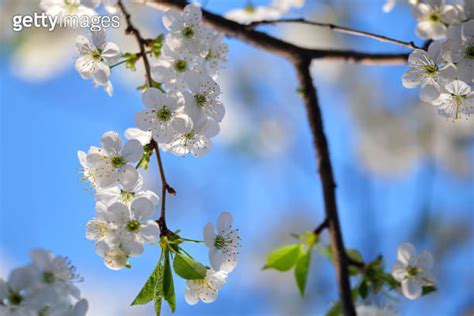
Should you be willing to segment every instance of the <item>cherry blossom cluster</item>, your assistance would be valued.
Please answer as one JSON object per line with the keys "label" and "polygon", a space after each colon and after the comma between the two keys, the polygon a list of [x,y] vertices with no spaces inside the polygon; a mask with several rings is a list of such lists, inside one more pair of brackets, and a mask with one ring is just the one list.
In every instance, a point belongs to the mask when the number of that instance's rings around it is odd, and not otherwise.
{"label": "cherry blossom cluster", "polygon": [[261,5],[259,6],[253,5],[250,0],[245,7],[241,9],[235,9],[230,11],[226,13],[225,17],[243,24],[248,24],[256,21],[277,19],[284,15],[292,9],[295,8],[300,8],[304,6],[306,0],[273,0],[267,5]]}
{"label": "cherry blossom cluster", "polygon": [[212,30],[202,25],[202,13],[199,7],[192,5],[187,5],[181,14],[174,10],[166,11],[163,18],[163,23],[168,32],[164,38],[162,47],[158,58],[152,57],[151,75],[157,86],[146,89],[142,96],[142,101],[147,108],[137,114],[135,121],[139,129],[149,132],[162,149],[181,156],[191,153],[196,156],[204,154],[210,149],[212,144],[210,139],[219,133],[219,124],[223,119],[225,112],[224,106],[219,99],[220,88],[216,81],[220,67],[225,63],[228,49],[226,44],[222,43],[223,35]]}
{"label": "cherry blossom cluster", "polygon": [[135,164],[143,157],[144,151],[143,145],[136,139],[128,140],[123,146],[121,137],[116,132],[110,131],[103,134],[101,140],[102,148],[92,146],[87,153],[79,150],[78,157],[83,169],[84,178],[88,180],[95,189],[96,205],[96,218],[87,223],[86,237],[91,240],[95,240],[97,253],[102,256],[107,267],[115,270],[120,269],[128,265],[128,258],[143,253],[145,243],[155,242],[159,239],[160,231],[158,224],[150,218],[159,199],[153,191],[143,189],[143,178],[138,172]]}
{"label": "cherry blossom cluster", "polygon": [[74,283],[82,280],[77,274],[74,267],[67,258],[56,256],[50,252],[42,249],[34,249],[30,251],[30,256],[32,260],[30,264],[16,268],[11,271],[6,281],[0,278],[0,315],[7,316],[35,316],[39,315],[60,316],[84,316],[88,308],[88,303],[85,299],[81,299],[80,292]]}
{"label": "cherry blossom cluster", "polygon": [[[447,4],[443,1],[428,0],[417,2],[409,1],[413,6],[413,11],[417,21],[416,34],[420,37],[431,42],[427,50],[421,49],[415,49],[409,56],[408,65],[410,69],[405,72],[402,78],[403,85],[408,88],[420,87],[420,100],[430,103],[436,107],[438,114],[453,119],[468,118],[474,111],[474,94],[473,89],[474,79],[474,20],[472,19],[474,12],[470,12],[469,7],[456,4]],[[388,2],[390,8],[392,2]]]}

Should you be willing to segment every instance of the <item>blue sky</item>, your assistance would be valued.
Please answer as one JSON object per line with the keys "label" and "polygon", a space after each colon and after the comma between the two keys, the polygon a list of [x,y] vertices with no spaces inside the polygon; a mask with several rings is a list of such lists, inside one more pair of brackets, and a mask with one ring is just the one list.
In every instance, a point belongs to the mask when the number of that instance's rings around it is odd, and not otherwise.
{"label": "blue sky", "polygon": [[[290,233],[313,229],[323,218],[321,188],[316,172],[314,153],[302,103],[296,93],[297,83],[293,69],[286,61],[254,49],[234,40],[228,40],[230,47],[229,63],[224,71],[227,106],[250,117],[243,121],[227,122],[243,133],[268,118],[275,119],[282,127],[287,149],[270,154],[260,152],[247,143],[232,143],[218,135],[214,150],[204,157],[176,157],[170,154],[163,154],[167,177],[179,194],[168,199],[169,226],[182,231],[186,238],[200,238],[202,228],[208,221],[215,221],[221,211],[230,210],[242,235],[241,261],[213,305],[186,306],[183,298],[184,282],[177,279],[178,315],[205,315],[216,314],[243,315],[322,313],[336,297],[334,271],[324,258],[315,255],[310,275],[310,289],[305,300],[299,299],[292,276],[260,271],[266,253],[273,247],[291,242]],[[98,144],[102,133],[113,129],[121,133],[134,125],[133,116],[142,108],[138,92],[120,80],[114,81],[115,91],[112,98],[82,79],[72,68],[50,80],[32,83],[18,78],[12,73],[8,55],[2,54],[0,66],[0,179],[0,230],[1,272],[28,261],[28,250],[33,247],[43,247],[71,258],[86,281],[80,285],[97,315],[146,315],[150,309],[126,307],[152,270],[159,255],[158,247],[147,247],[144,255],[132,260],[133,269],[117,272],[108,270],[94,251],[94,245],[85,238],[85,223],[94,216],[93,191],[81,182],[76,152]],[[436,271],[440,290],[436,295],[416,301],[383,301],[401,310],[404,315],[417,315],[436,312],[440,315],[456,315],[474,304],[469,296],[473,288],[472,226],[473,222],[474,186],[472,173],[459,177],[438,166],[421,159],[411,168],[395,177],[379,177],[363,168],[356,154],[356,126],[348,112],[349,97],[346,90],[352,87],[317,78],[326,74],[315,73],[315,81],[318,86],[338,189],[337,193],[342,225],[347,246],[360,249],[367,261],[382,252],[389,268],[394,261],[397,244],[411,240],[421,249],[443,249]],[[334,9],[343,8],[347,16],[339,18],[343,24],[405,40],[415,40],[414,23],[407,7],[399,7],[391,14],[382,14],[380,1],[354,1],[349,5],[335,0]],[[397,112],[417,93],[402,88],[399,79],[406,67],[346,66],[363,74],[367,84],[382,83],[388,100],[385,106]],[[422,238],[411,239],[421,216],[425,182],[433,173],[430,217],[448,226],[434,231],[421,231]],[[404,49],[364,39],[341,38],[354,49],[399,52]],[[214,11],[222,12],[245,1],[210,1],[207,6]],[[154,164],[146,176],[146,186],[158,191],[159,179]],[[467,235],[453,240],[456,230],[446,236],[441,232],[467,223]],[[207,261],[206,250],[190,244],[188,250],[199,259]],[[251,78],[244,83],[239,74],[242,67]],[[307,12],[317,12],[320,6],[312,5]],[[471,141],[470,150],[471,168],[474,150]],[[97,307],[105,299],[107,307]],[[295,17],[306,12],[296,10]]]}

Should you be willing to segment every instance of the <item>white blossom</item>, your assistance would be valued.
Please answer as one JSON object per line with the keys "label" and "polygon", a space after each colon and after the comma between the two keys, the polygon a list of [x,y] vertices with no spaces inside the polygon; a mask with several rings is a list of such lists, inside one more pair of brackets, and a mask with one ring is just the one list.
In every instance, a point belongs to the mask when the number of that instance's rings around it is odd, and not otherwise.
{"label": "white blossom", "polygon": [[114,64],[120,57],[120,49],[115,43],[107,42],[105,30],[101,29],[100,31],[91,31],[91,40],[81,35],[76,38],[76,46],[81,56],[75,61],[75,67],[84,80],[91,78],[96,86],[102,85],[109,95],[112,95],[112,86],[109,79],[111,71],[110,66]]}
{"label": "white blossom", "polygon": [[445,86],[445,92],[441,93],[439,97],[431,103],[438,107],[438,113],[443,116],[454,119],[459,119],[462,117],[466,117],[466,118],[474,112],[474,93],[471,89],[471,87],[464,82],[459,80],[456,80],[451,82]]}
{"label": "white blossom", "polygon": [[409,243],[404,243],[399,246],[397,254],[397,260],[392,269],[392,274],[395,279],[396,280],[401,283],[401,290],[404,296],[410,299],[417,299],[422,295],[423,287],[424,286],[434,285],[434,279],[430,271],[433,266],[433,259],[430,253],[425,250],[418,255],[417,256],[415,247]]}
{"label": "white blossom", "polygon": [[443,55],[448,61],[455,64],[457,72],[455,77],[468,83],[474,83],[474,20],[471,20],[458,26],[452,27],[448,30],[448,37],[444,49],[445,51]]}
{"label": "white blossom", "polygon": [[120,136],[116,132],[110,131],[103,134],[101,141],[103,148],[91,147],[88,153],[78,152],[79,159],[84,169],[84,176],[91,181],[93,185],[99,188],[107,188],[119,184],[126,186],[136,183],[138,177],[138,173],[134,167],[130,164],[138,161],[143,156],[143,147],[138,140],[130,140],[122,147],[122,141]]}
{"label": "white blossom", "polygon": [[129,257],[137,256],[144,252],[144,243],[150,243],[159,240],[160,230],[158,224],[150,218],[153,212],[154,204],[147,198],[141,197],[133,200],[129,205],[119,202],[114,203],[108,207],[102,203],[98,203],[96,218],[88,222],[86,235],[88,239],[96,240],[96,250],[98,255],[103,257],[105,265],[112,270],[118,270],[124,268],[128,263]]}
{"label": "white blossom", "polygon": [[163,94],[160,90],[153,88],[149,88],[142,94],[142,101],[149,109],[139,112],[136,117],[135,121],[139,129],[152,132],[152,138],[159,143],[168,143],[175,139],[177,133],[187,133],[192,127],[192,120],[183,112],[184,106],[176,96],[170,96]]}
{"label": "white blossom", "polygon": [[224,105],[218,100],[220,93],[220,86],[209,76],[200,74],[193,71],[185,74],[185,82],[190,91],[191,92],[183,91],[185,102],[185,110],[193,120],[199,121],[209,117],[221,123],[225,113]]}
{"label": "white blossom", "polygon": [[212,268],[217,271],[224,271],[229,273],[234,269],[237,264],[238,249],[240,245],[240,239],[237,229],[232,228],[232,216],[229,212],[224,212],[219,215],[217,222],[217,234],[215,233],[213,224],[209,223],[205,226],[203,232],[205,244],[209,247],[209,258]]}
{"label": "white blossom", "polygon": [[40,315],[63,316],[85,316],[88,308],[87,300],[81,299],[79,291],[73,283],[79,280],[74,268],[66,258],[54,255],[50,252],[42,249],[35,249],[30,252],[32,263],[15,269],[11,272],[7,282],[0,278],[0,315],[11,316],[36,316]]}
{"label": "white blossom", "polygon": [[447,25],[449,25],[461,22],[463,18],[463,12],[461,7],[448,4],[445,4],[444,1],[430,0],[423,3],[420,3],[414,7],[414,13],[418,23],[417,25],[416,32],[418,36],[424,39],[429,39],[438,40],[446,37]]}
{"label": "white blossom", "polygon": [[125,132],[125,136],[128,140],[132,140],[133,139],[137,140],[144,146],[148,145],[151,141],[152,137],[152,133],[148,131],[144,131],[140,129],[136,128],[128,128]]}
{"label": "white blossom", "polygon": [[123,203],[128,205],[136,199],[141,198],[146,198],[150,200],[154,205],[157,205],[159,201],[159,198],[156,193],[150,190],[143,190],[143,177],[139,174],[137,181],[133,183],[102,189],[98,189],[96,192],[96,202],[103,203],[108,206],[114,203],[119,202]]}
{"label": "white blossom", "polygon": [[219,126],[217,122],[211,119],[207,118],[194,124],[192,129],[188,132],[179,134],[175,140],[169,144],[165,144],[160,147],[166,150],[170,151],[179,156],[183,156],[191,153],[195,156],[200,156],[206,154],[211,149],[212,145],[210,138],[211,138],[217,135],[219,131]]}
{"label": "white blossom", "polygon": [[100,4],[100,0],[62,0],[41,0],[39,5],[42,10],[47,14],[53,16],[66,16],[70,15],[79,16],[93,16],[98,14],[94,9]]}
{"label": "white blossom", "polygon": [[444,60],[442,56],[442,44],[438,42],[434,42],[429,47],[428,52],[420,49],[416,49],[409,55],[408,66],[411,68],[405,72],[402,77],[402,83],[407,88],[414,88],[420,85],[420,98],[424,101],[430,102],[439,96],[441,86],[452,78],[455,69],[452,66],[443,64]]}
{"label": "white blossom", "polygon": [[185,297],[186,302],[191,305],[195,305],[200,300],[205,303],[211,303],[215,301],[217,297],[219,289],[224,285],[227,280],[227,273],[224,271],[215,271],[211,269],[207,269],[206,275],[204,279],[193,280],[189,280],[186,282]]}

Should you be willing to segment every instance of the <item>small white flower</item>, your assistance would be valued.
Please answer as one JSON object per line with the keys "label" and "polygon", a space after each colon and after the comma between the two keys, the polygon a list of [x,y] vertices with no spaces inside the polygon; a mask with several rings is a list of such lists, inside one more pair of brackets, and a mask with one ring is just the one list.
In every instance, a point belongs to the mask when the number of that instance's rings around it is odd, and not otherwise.
{"label": "small white flower", "polygon": [[107,209],[107,205],[99,201],[96,204],[96,218],[88,221],[86,228],[86,238],[90,240],[103,241],[110,244],[115,236],[114,233],[114,227],[111,223],[111,215]]}
{"label": "small white flower", "polygon": [[283,14],[279,10],[270,6],[254,6],[250,4],[242,9],[235,9],[230,11],[225,14],[225,17],[231,20],[244,24],[249,24],[256,21],[266,20],[270,20],[279,18]]}
{"label": "small white flower", "polygon": [[416,49],[409,55],[408,64],[410,69],[405,72],[402,77],[402,83],[407,88],[414,88],[421,85],[420,94],[420,98],[424,101],[429,102],[437,98],[439,95],[440,88],[444,82],[448,81],[453,75],[454,68],[450,66],[445,66],[441,65],[444,61],[442,57],[442,43],[438,42],[435,42],[430,45],[428,52],[420,49]]}
{"label": "small white flower", "polygon": [[441,93],[439,97],[431,103],[438,107],[438,113],[443,116],[454,119],[459,119],[464,116],[466,118],[474,112],[474,92],[471,91],[471,87],[464,82],[459,80],[455,80],[445,86],[446,93]]}
{"label": "small white flower", "polygon": [[175,140],[169,144],[162,144],[161,148],[164,150],[170,151],[179,156],[183,156],[191,153],[195,156],[200,156],[206,154],[211,149],[212,145],[210,139],[218,134],[219,130],[219,124],[214,120],[208,118],[194,124],[192,129],[188,132],[179,134]]}
{"label": "small white flower", "polygon": [[116,132],[110,131],[103,134],[101,141],[103,148],[91,147],[84,160],[84,152],[78,152],[79,159],[84,168],[84,175],[91,181],[93,185],[102,188],[107,188],[119,184],[126,186],[136,183],[138,177],[138,173],[134,167],[129,164],[137,161],[143,156],[143,147],[138,140],[129,140],[122,149],[122,141],[120,136]]}
{"label": "small white flower", "polygon": [[448,30],[448,37],[445,46],[445,51],[444,55],[448,60],[456,65],[457,73],[457,79],[459,79],[469,83],[474,83],[474,20],[471,20],[458,26],[452,27]]}
{"label": "small white flower", "polygon": [[207,42],[208,31],[200,25],[202,18],[202,10],[197,6],[189,3],[183,10],[181,14],[174,10],[168,10],[163,17],[163,23],[165,27],[169,32],[165,39],[166,44],[174,50],[179,50],[186,49],[194,53],[198,53]]}
{"label": "small white flower", "polygon": [[148,190],[142,190],[143,186],[143,177],[139,174],[138,180],[134,183],[127,184],[104,189],[98,189],[96,192],[96,201],[104,204],[108,206],[114,203],[119,202],[129,205],[133,201],[138,198],[146,198],[150,200],[154,205],[157,205],[159,201],[159,198],[155,192]]}
{"label": "small white flower", "polygon": [[194,280],[189,280],[186,282],[185,299],[187,303],[191,305],[195,305],[200,300],[205,303],[211,303],[215,301],[217,297],[219,289],[224,285],[227,279],[227,273],[224,271],[215,271],[211,269],[207,269],[206,275],[204,279]]}
{"label": "small white flower", "polygon": [[193,71],[185,74],[185,81],[187,86],[191,92],[183,91],[185,102],[185,110],[193,120],[199,121],[204,119],[208,116],[218,122],[221,122],[225,113],[225,109],[222,103],[218,99],[220,92],[220,87],[212,78],[206,75],[202,75]]}
{"label": "small white flower", "polygon": [[458,23],[463,19],[463,13],[458,6],[444,4],[444,1],[431,0],[426,3],[420,3],[414,7],[414,13],[418,22],[416,32],[418,36],[424,39],[429,39],[438,40],[446,37],[447,25]]}
{"label": "small white flower", "polygon": [[397,281],[401,283],[401,289],[404,296],[410,299],[418,299],[422,294],[423,286],[434,285],[434,280],[429,270],[431,270],[433,266],[433,259],[430,253],[426,251],[424,251],[417,255],[415,247],[409,243],[404,243],[399,246],[397,254],[397,260],[392,269],[392,275]]}
{"label": "small white flower", "polygon": [[6,302],[7,306],[10,305],[13,312],[18,309],[20,311],[24,310],[25,312],[34,307],[34,305],[29,295],[29,290],[34,286],[35,280],[35,274],[32,268],[28,266],[24,267],[20,267],[15,269],[10,272],[7,283],[0,278],[0,302]]}
{"label": "small white flower", "polygon": [[106,243],[98,243],[97,251],[99,255],[101,255],[104,259],[104,263],[109,269],[114,270],[119,270],[125,267],[128,263],[128,259],[130,255],[125,251],[120,248],[113,248],[109,247]]}
{"label": "small white flower", "polygon": [[107,42],[105,30],[91,31],[91,41],[87,38],[81,35],[76,38],[76,46],[81,56],[75,61],[75,67],[82,77],[84,79],[92,78],[95,85],[102,85],[107,92],[111,95],[112,93],[112,86],[109,80],[110,74],[111,73],[110,66],[116,62],[120,57],[120,50],[117,45],[111,42]]}
{"label": "small white flower", "polygon": [[134,256],[141,254],[143,251],[143,243],[149,243],[158,240],[160,234],[160,230],[158,224],[150,218],[152,214],[154,206],[150,200],[146,198],[139,198],[132,201],[129,207],[122,203],[115,203],[108,207],[107,211],[110,224],[114,227],[113,231],[114,237],[112,241],[108,245],[117,246],[127,253],[127,255]]}
{"label": "small white flower", "polygon": [[214,226],[212,223],[208,223],[204,228],[203,232],[205,244],[209,247],[209,258],[212,268],[217,271],[224,271],[229,273],[234,269],[237,264],[238,249],[240,245],[240,238],[238,234],[238,230],[232,228],[232,216],[229,212],[224,212],[219,215],[217,222],[217,235],[214,231]]}
{"label": "small white flower", "polygon": [[373,305],[360,305],[356,307],[356,314],[359,316],[397,316],[400,314],[399,313],[390,308],[385,307],[381,308]]}
{"label": "small white flower", "polygon": [[172,141],[175,137],[177,133],[183,133],[189,131],[192,126],[192,121],[187,115],[183,113],[184,106],[181,104],[176,96],[168,96],[163,94],[160,90],[153,88],[149,88],[142,94],[142,102],[149,108],[138,113],[135,119],[138,128],[145,131],[151,131],[153,138],[159,143],[167,143]]}
{"label": "small white flower", "polygon": [[226,43],[222,43],[223,35],[224,34],[215,32],[210,35],[210,38],[208,42],[209,46],[204,51],[202,56],[204,60],[204,65],[210,76],[216,79],[219,69],[223,66],[221,65],[227,62],[228,46]]}
{"label": "small white flower", "polygon": [[39,5],[42,10],[48,15],[55,16],[66,16],[70,15],[79,16],[93,16],[98,14],[94,9],[100,4],[100,0],[91,0],[87,1],[75,0],[41,0]]}

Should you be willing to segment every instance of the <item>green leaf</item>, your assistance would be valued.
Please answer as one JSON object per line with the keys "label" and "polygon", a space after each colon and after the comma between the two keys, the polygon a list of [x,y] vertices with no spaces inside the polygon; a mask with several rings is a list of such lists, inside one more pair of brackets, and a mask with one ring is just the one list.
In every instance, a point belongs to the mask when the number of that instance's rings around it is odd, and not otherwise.
{"label": "green leaf", "polygon": [[368,284],[366,280],[363,280],[360,285],[358,289],[358,292],[361,298],[364,299],[368,296],[369,290]]}
{"label": "green leaf", "polygon": [[150,303],[153,298],[154,293],[156,284],[162,272],[161,264],[160,263],[156,265],[156,266],[143,287],[133,301],[131,305],[144,305]]}
{"label": "green leaf", "polygon": [[154,307],[156,315],[156,316],[160,316],[163,296],[163,267],[160,262],[160,266],[161,272],[155,286],[154,291]]}
{"label": "green leaf", "polygon": [[422,295],[424,296],[436,291],[438,289],[434,286],[430,285],[431,286],[423,286],[423,288]]}
{"label": "green leaf", "polygon": [[348,257],[356,261],[363,262],[363,258],[359,251],[355,249],[346,249],[346,254],[347,252]]}
{"label": "green leaf", "polygon": [[170,308],[173,313],[175,312],[176,306],[175,290],[174,289],[173,277],[171,268],[170,263],[170,254],[169,250],[166,250],[165,257],[163,275],[163,296],[166,301],[167,301]]}
{"label": "green leaf", "polygon": [[300,291],[301,296],[304,296],[306,284],[307,282],[308,272],[311,259],[311,248],[310,248],[302,255],[301,255],[296,264],[294,274],[295,272],[295,277],[299,291]]}
{"label": "green leaf", "polygon": [[286,271],[293,267],[296,263],[299,258],[301,253],[303,250],[303,244],[292,244],[294,245],[289,245],[278,248],[270,252],[267,258],[267,262],[263,269],[271,268],[275,269],[279,271]]}
{"label": "green leaf", "polygon": [[148,303],[153,299],[156,285],[161,278],[163,272],[163,268],[159,262],[150,276],[137,296],[131,304],[132,306],[135,305],[143,305]]}
{"label": "green leaf", "polygon": [[175,273],[184,279],[189,280],[204,279],[206,275],[207,270],[205,266],[191,258],[177,253],[174,259],[173,266]]}
{"label": "green leaf", "polygon": [[328,246],[318,247],[316,249],[320,255],[327,257],[332,263],[333,261],[333,257],[332,250],[330,245],[326,245]]}

